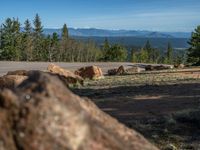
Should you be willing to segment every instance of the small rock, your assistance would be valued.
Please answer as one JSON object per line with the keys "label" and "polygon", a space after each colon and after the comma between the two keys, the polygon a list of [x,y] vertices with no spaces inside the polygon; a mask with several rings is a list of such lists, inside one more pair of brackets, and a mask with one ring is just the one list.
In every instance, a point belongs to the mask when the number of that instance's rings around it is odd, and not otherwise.
{"label": "small rock", "polygon": [[118,69],[114,68],[116,69],[112,69],[108,70],[108,75],[125,75],[126,73],[125,67],[124,66],[120,66]]}
{"label": "small rock", "polygon": [[134,67],[126,69],[126,71],[128,74],[135,73],[139,73],[145,70],[145,69],[135,66]]}
{"label": "small rock", "polygon": [[54,64],[50,64],[47,69],[48,71],[54,74],[56,74],[60,76],[61,79],[63,76],[68,84],[73,84],[80,83],[82,86],[83,82],[83,78],[78,75],[77,75],[70,71],[62,68]]}
{"label": "small rock", "polygon": [[120,66],[117,71],[117,75],[122,75],[126,73],[126,71],[124,67],[125,66]]}
{"label": "small rock", "polygon": [[148,71],[155,71],[164,70],[173,69],[173,66],[171,65],[147,65],[146,67],[145,65],[145,70]]}
{"label": "small rock", "polygon": [[79,70],[75,71],[75,74],[80,76],[85,79],[87,78],[90,79],[99,79],[104,77],[103,74],[103,73],[101,69],[102,68],[100,68],[96,66],[87,66],[89,67],[85,67],[78,69]]}
{"label": "small rock", "polygon": [[166,150],[179,150],[176,148],[177,147],[172,144],[169,144],[163,149]]}
{"label": "small rock", "polygon": [[17,75],[5,75],[2,77],[0,77],[0,89],[7,88],[14,88],[24,81],[25,80],[27,79],[27,76]]}
{"label": "small rock", "polygon": [[176,63],[175,68],[181,69],[185,68],[185,65],[183,64],[177,64]]}
{"label": "small rock", "polygon": [[117,74],[117,70],[119,69],[111,69],[109,70],[108,71],[108,75],[116,75]]}
{"label": "small rock", "polygon": [[6,74],[9,75],[13,75],[26,76],[28,75],[28,71],[24,70],[17,70],[15,71],[10,71]]}

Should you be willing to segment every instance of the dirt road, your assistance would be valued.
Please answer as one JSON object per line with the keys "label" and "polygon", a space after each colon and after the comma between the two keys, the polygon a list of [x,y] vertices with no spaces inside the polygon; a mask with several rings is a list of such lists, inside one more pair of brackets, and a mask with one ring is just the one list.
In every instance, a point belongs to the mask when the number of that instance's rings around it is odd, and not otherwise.
{"label": "dirt road", "polygon": [[[14,62],[0,61],[0,75],[4,75],[5,74],[9,71],[20,70],[46,70],[47,66],[51,63],[49,62]],[[124,63],[116,62],[118,63],[101,62],[98,62],[94,63],[54,63],[66,69],[73,70],[75,70],[82,67],[87,66],[95,65],[101,67],[104,73],[106,73],[108,69],[112,69],[113,68],[121,66],[119,65],[124,65],[125,67],[129,67],[134,64],[132,63],[128,63],[122,62]]]}

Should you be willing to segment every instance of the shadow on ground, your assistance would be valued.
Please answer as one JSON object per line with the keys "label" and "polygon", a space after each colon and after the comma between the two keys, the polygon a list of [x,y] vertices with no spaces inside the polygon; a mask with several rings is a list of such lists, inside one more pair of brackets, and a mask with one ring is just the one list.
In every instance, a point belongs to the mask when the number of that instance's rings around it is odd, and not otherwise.
{"label": "shadow on ground", "polygon": [[[200,126],[196,124],[194,120],[184,122],[175,118],[179,112],[185,112],[193,110],[198,110],[200,105],[200,83],[186,83],[184,84],[162,85],[127,86],[113,87],[109,88],[99,89],[92,89],[88,88],[80,89],[73,89],[73,92],[83,97],[87,97],[93,100],[101,109],[117,119],[128,126],[133,128],[139,131],[146,137],[153,142],[162,149],[163,144],[172,143],[178,147],[183,146],[181,148],[187,149],[187,147],[196,149],[200,144]],[[198,111],[198,116],[200,114]]]}
{"label": "shadow on ground", "polygon": [[155,85],[133,86],[125,86],[117,87],[102,89],[74,89],[73,91],[80,96],[87,97],[91,99],[102,109],[111,114],[115,114],[117,118],[126,117],[132,116],[153,114],[156,115],[162,115],[167,113],[171,113],[182,110],[187,109],[194,109],[199,107],[200,101],[200,83],[194,83],[192,84],[184,84],[162,85]]}

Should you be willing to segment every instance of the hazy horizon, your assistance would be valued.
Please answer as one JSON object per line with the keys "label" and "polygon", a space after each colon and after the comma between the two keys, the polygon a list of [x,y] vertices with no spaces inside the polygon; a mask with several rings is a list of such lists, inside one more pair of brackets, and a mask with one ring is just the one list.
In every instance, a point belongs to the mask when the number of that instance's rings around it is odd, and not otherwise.
{"label": "hazy horizon", "polygon": [[0,7],[1,11],[0,18],[0,23],[3,23],[7,17],[18,17],[23,27],[23,22],[27,19],[33,20],[36,13],[40,14],[44,28],[57,29],[61,28],[65,22],[70,28],[91,28],[111,30],[130,30],[149,31],[172,32],[189,32],[193,31],[196,26],[200,24],[200,0],[170,0],[166,1],[154,0],[151,1],[147,0],[108,0],[110,1],[102,0],[93,0],[83,1],[79,0],[67,1],[62,0],[54,1],[53,0],[45,1],[36,0],[32,1],[27,1],[23,0],[19,1],[10,0],[8,1],[2,1]]}
{"label": "hazy horizon", "polygon": [[[72,27],[68,26],[68,28],[75,29],[93,29],[102,30],[117,31],[124,31],[122,30],[127,31],[143,31],[158,32],[164,32],[162,33],[166,32],[170,32],[168,33],[172,32],[173,34],[173,32],[188,33],[192,32],[194,29],[191,31],[163,31],[155,30],[141,29],[112,29],[102,28],[88,27]],[[54,27],[48,28],[50,27],[44,27],[44,29],[51,29],[58,30],[62,30],[62,27]]]}

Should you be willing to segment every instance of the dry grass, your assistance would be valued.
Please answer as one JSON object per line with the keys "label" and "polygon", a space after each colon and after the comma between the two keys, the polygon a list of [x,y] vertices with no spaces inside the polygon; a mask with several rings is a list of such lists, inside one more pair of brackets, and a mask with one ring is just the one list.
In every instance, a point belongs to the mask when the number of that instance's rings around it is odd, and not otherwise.
{"label": "dry grass", "polygon": [[200,80],[200,74],[181,73],[164,73],[166,74],[161,73],[157,73],[155,74],[137,74],[133,75],[115,76],[107,76],[103,79],[97,80],[90,81],[92,80],[86,80],[85,83],[85,87],[103,88],[108,87],[126,86],[130,86],[137,85],[135,86],[144,85],[154,85],[171,84],[175,84],[180,82],[184,83],[199,82]]}
{"label": "dry grass", "polygon": [[100,108],[128,126],[138,131],[161,149],[165,150],[174,148],[186,150],[188,149],[193,150],[200,149],[200,115],[199,111],[200,101],[200,73],[184,72],[170,72],[144,73],[131,75],[119,76],[106,76],[105,79],[97,80],[87,80],[84,87],[79,87],[73,88],[73,91],[82,96],[90,97]]}

